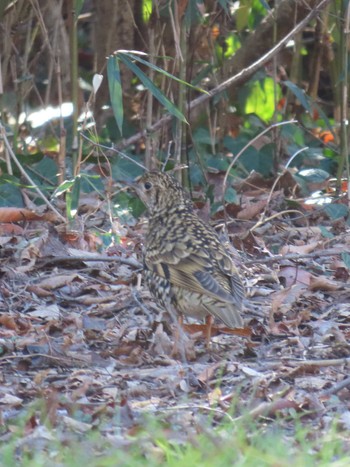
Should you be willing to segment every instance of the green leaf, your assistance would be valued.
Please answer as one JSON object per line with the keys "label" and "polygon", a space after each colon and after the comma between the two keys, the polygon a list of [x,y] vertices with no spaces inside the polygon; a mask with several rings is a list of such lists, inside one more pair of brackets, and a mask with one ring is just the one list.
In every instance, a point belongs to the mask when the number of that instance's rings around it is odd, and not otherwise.
{"label": "green leaf", "polygon": [[200,127],[194,131],[193,138],[194,140],[197,145],[207,145],[211,146],[213,143],[213,138],[210,134],[207,128]]}
{"label": "green leaf", "polygon": [[76,20],[77,20],[81,12],[85,0],[75,0],[75,5]]}
{"label": "green leaf", "polygon": [[334,234],[328,230],[327,229],[327,228],[323,226],[319,226],[320,232],[321,230],[321,235],[325,238],[334,238]]}
{"label": "green leaf", "polygon": [[6,174],[5,176],[0,176],[0,207],[24,207],[22,195],[20,189],[20,184],[19,180],[15,177]]}
{"label": "green leaf", "polygon": [[152,4],[153,3],[152,0],[142,0],[142,16],[144,23],[148,23],[151,16],[153,7]]}
{"label": "green leaf", "polygon": [[120,56],[123,55],[127,57],[131,60],[134,60],[139,62],[153,70],[156,71],[173,80],[189,87],[195,90],[197,90],[204,93],[209,94],[208,92],[201,88],[195,86],[179,78],[154,64],[142,59],[141,57],[135,54],[134,50],[133,53],[122,51],[118,51],[116,56]]}
{"label": "green leaf", "polygon": [[235,15],[236,19],[236,23],[238,32],[242,31],[247,25],[250,11],[251,8],[250,5],[240,5],[240,6],[237,10]]}
{"label": "green leaf", "polygon": [[229,6],[231,2],[230,0],[218,0],[218,2],[223,9],[224,9],[227,14],[229,14]]}
{"label": "green leaf", "polygon": [[330,174],[327,172],[321,169],[317,168],[312,168],[310,169],[306,169],[300,170],[297,174],[298,176],[303,178],[307,183],[323,183],[330,178]]}
{"label": "green leaf", "polygon": [[102,193],[104,190],[104,185],[100,175],[92,175],[84,173],[81,173],[81,190],[85,193],[97,192],[98,193],[103,197]]}
{"label": "green leaf", "polygon": [[324,211],[330,218],[334,220],[343,217],[347,216],[349,211],[347,207],[348,206],[346,206],[342,204],[328,204],[324,206]]}
{"label": "green leaf", "polygon": [[302,106],[309,112],[312,110],[308,99],[306,94],[304,90],[298,87],[297,85],[290,81],[286,80],[287,81],[283,81],[283,83],[295,96],[299,101]]}
{"label": "green leaf", "polygon": [[122,95],[122,89],[120,72],[118,60],[116,56],[110,56],[107,61],[107,72],[109,88],[110,95],[113,112],[120,132],[122,135],[123,117],[124,117]]}
{"label": "green leaf", "polygon": [[131,161],[122,157],[114,157],[111,163],[112,176],[114,180],[126,181],[130,181],[134,179],[143,173],[143,171],[139,166],[135,164]]}
{"label": "green leaf", "polygon": [[81,177],[78,175],[75,179],[71,192],[71,201],[70,212],[68,212],[68,218],[72,218],[76,215],[78,210],[80,193]]}
{"label": "green leaf", "polygon": [[346,252],[343,252],[341,255],[341,257],[344,263],[348,270],[349,269],[350,271],[350,254]]}
{"label": "green leaf", "polygon": [[1,19],[4,12],[7,7],[12,1],[13,0],[1,0],[0,3],[0,19]]}
{"label": "green leaf", "polygon": [[74,179],[70,180],[65,180],[55,191],[53,195],[53,197],[57,197],[70,190],[74,184]]}
{"label": "green leaf", "polygon": [[224,57],[227,58],[231,57],[241,46],[241,42],[239,38],[236,34],[232,34],[228,36],[227,36],[225,40],[226,44],[226,49],[224,53]]}
{"label": "green leaf", "polygon": [[225,201],[229,203],[237,204],[238,199],[237,198],[237,193],[235,189],[229,186],[225,193]]}
{"label": "green leaf", "polygon": [[275,110],[275,94],[277,95],[277,99],[279,99],[281,92],[280,86],[275,84],[274,80],[270,77],[266,77],[256,81],[250,82],[248,86],[249,92],[245,100],[244,109],[245,113],[248,114],[253,113],[266,122],[270,121],[274,114]]}
{"label": "green leaf", "polygon": [[120,53],[118,57],[140,80],[144,85],[163,106],[167,109],[169,113],[183,122],[188,123],[186,119],[182,113],[154,84],[141,70],[138,66],[134,64],[126,54]]}

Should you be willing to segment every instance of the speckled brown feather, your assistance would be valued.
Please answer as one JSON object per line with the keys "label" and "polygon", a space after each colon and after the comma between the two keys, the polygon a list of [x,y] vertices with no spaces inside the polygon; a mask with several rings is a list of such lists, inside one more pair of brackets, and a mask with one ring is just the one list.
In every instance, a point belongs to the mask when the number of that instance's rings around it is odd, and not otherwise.
{"label": "speckled brown feather", "polygon": [[140,197],[147,207],[149,214],[148,232],[146,237],[144,262],[145,266],[145,279],[153,295],[167,309],[173,308],[183,314],[199,318],[210,315],[220,318],[228,327],[241,328],[245,325],[241,316],[242,302],[244,295],[244,289],[238,272],[214,230],[208,226],[194,213],[192,204],[187,194],[176,180],[167,174],[156,172],[148,172],[137,180],[135,187]]}

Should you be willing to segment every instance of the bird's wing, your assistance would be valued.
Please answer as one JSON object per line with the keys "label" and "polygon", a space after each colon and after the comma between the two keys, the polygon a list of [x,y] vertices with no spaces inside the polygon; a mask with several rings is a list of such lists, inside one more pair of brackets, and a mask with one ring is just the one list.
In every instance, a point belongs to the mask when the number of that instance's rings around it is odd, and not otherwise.
{"label": "bird's wing", "polygon": [[222,246],[219,244],[214,258],[210,253],[212,249],[199,248],[188,242],[182,241],[168,246],[162,251],[149,249],[146,254],[145,261],[147,268],[153,271],[158,275],[166,279],[172,284],[190,291],[211,296],[228,303],[234,303],[240,307],[244,293],[243,285],[240,280],[238,272],[231,260],[224,252]]}

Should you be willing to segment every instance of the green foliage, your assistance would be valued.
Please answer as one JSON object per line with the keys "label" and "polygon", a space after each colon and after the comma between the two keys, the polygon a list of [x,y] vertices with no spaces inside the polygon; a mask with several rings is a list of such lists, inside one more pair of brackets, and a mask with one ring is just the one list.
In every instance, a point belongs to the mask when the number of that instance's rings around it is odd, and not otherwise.
{"label": "green foliage", "polygon": [[23,207],[23,201],[22,196],[19,189],[20,183],[16,177],[7,174],[0,176],[0,207]]}
{"label": "green foliage", "polygon": [[344,251],[341,255],[343,261],[347,269],[350,270],[350,254],[345,252]]}
{"label": "green foliage", "polygon": [[344,467],[349,465],[350,457],[346,443],[346,432],[340,433],[332,426],[326,433],[316,432],[312,427],[306,428],[296,416],[291,415],[290,422],[277,420],[274,424],[252,421],[246,418],[220,424],[216,429],[203,417],[203,425],[186,438],[184,433],[179,433],[177,427],[166,424],[160,417],[144,417],[137,431],[137,437],[131,435],[124,437],[106,436],[98,431],[81,435],[72,432],[69,438],[61,433],[59,426],[54,430],[42,427],[43,436],[39,437],[41,449],[32,449],[33,441],[13,436],[0,447],[0,462],[3,467],[16,465],[24,467],[36,467],[50,465],[77,467],[84,465],[88,467],[125,467],[152,466],[185,467],[192,466],[213,467],[225,467],[235,465],[246,467],[256,466],[269,467],[273,466],[286,467],[292,465],[297,467],[330,466]]}
{"label": "green foliage", "polygon": [[109,85],[113,111],[120,131],[122,134],[123,115],[122,88],[118,61],[120,61],[135,74],[135,75],[142,83],[146,89],[152,93],[152,94],[169,113],[182,122],[187,123],[185,116],[165,95],[134,62],[138,62],[163,75],[187,86],[194,87],[190,84],[169,73],[165,70],[143,59],[133,51],[118,51],[114,56],[109,57],[107,67]]}
{"label": "green foliage", "polygon": [[151,16],[153,7],[153,0],[142,0],[142,13],[143,21],[147,24]]}
{"label": "green foliage", "polygon": [[80,14],[84,4],[85,0],[74,0],[74,7],[76,14],[77,21]]}
{"label": "green foliage", "polygon": [[138,217],[145,211],[145,207],[138,197],[135,197],[132,193],[120,192],[114,196],[113,201],[113,212],[115,217],[123,224],[128,224],[133,225]]}
{"label": "green foliage", "polygon": [[273,79],[269,77],[264,77],[260,78],[260,74],[256,74],[258,75],[248,82],[240,96],[240,102],[243,108],[244,114],[250,114],[252,113],[256,115],[265,122],[269,122],[272,118],[275,112],[276,100],[278,101],[281,96],[281,90],[279,85],[275,83]]}
{"label": "green foliage", "polygon": [[345,217],[349,214],[349,209],[346,205],[342,204],[327,204],[323,207],[324,211],[331,219],[335,220],[340,218]]}
{"label": "green foliage", "polygon": [[124,113],[122,97],[123,96],[121,80],[119,64],[117,57],[112,56],[107,59],[107,72],[109,88],[110,95],[113,112],[117,123],[120,134],[122,134],[123,121]]}

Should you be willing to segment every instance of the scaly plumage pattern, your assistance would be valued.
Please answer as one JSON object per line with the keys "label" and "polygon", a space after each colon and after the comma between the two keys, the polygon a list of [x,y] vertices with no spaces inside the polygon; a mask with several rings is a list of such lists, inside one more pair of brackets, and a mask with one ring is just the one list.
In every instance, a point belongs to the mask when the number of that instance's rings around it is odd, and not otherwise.
{"label": "scaly plumage pattern", "polygon": [[201,318],[211,315],[221,319],[229,328],[244,328],[241,312],[244,289],[238,272],[215,231],[204,223],[195,213],[190,198],[177,181],[166,173],[148,172],[136,180],[134,186],[139,196],[148,209],[149,221],[145,244],[144,267],[145,280],[152,294],[171,314],[174,309],[181,314]]}

